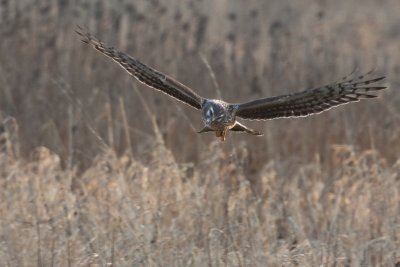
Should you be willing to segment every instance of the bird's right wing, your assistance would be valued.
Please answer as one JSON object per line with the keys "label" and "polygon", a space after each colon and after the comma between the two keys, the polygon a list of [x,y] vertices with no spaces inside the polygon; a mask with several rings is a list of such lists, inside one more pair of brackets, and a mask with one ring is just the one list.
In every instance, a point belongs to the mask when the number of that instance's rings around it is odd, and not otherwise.
{"label": "bird's right wing", "polygon": [[82,37],[82,41],[107,56],[111,58],[122,66],[124,69],[138,80],[148,86],[163,92],[197,109],[201,109],[203,98],[196,94],[193,90],[170,77],[142,63],[136,59],[124,53],[119,51],[112,47],[107,46],[93,37],[90,33],[82,31],[82,29],[78,29],[76,32]]}
{"label": "bird's right wing", "polygon": [[359,76],[354,79],[345,78],[341,81],[317,88],[295,93],[273,97],[259,99],[244,103],[231,105],[236,112],[236,116],[244,119],[257,120],[265,120],[286,117],[300,117],[318,113],[329,109],[332,107],[352,102],[355,102],[365,98],[374,98],[378,96],[370,93],[387,88],[384,86],[369,85],[382,80],[385,76],[371,79],[364,79],[367,74]]}

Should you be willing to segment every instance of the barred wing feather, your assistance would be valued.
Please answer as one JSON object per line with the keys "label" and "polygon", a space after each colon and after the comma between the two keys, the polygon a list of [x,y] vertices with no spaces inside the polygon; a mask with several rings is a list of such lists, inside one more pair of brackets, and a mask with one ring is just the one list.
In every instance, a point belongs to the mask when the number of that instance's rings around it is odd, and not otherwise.
{"label": "barred wing feather", "polygon": [[384,86],[379,86],[371,85],[384,79],[384,76],[371,79],[366,79],[364,74],[353,79],[348,79],[321,87],[290,94],[278,96],[259,99],[239,104],[233,104],[237,116],[244,119],[257,120],[264,120],[287,117],[300,117],[320,113],[333,107],[367,98],[374,98],[378,96],[372,93],[387,88]]}

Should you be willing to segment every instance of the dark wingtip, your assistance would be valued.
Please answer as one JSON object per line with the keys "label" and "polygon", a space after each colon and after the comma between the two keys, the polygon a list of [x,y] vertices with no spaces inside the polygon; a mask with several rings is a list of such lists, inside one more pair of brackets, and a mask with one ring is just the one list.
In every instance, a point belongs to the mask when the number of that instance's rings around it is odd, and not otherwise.
{"label": "dark wingtip", "polygon": [[84,29],[84,28],[79,25],[76,25],[75,33],[77,34],[81,37],[81,41],[86,44],[90,44],[89,43],[92,38],[89,32]]}
{"label": "dark wingtip", "polygon": [[387,89],[387,86],[376,86],[378,87],[373,87],[374,90],[382,90]]}
{"label": "dark wingtip", "polygon": [[373,82],[377,82],[385,79],[386,77],[387,76],[383,76],[370,80]]}
{"label": "dark wingtip", "polygon": [[382,77],[372,78],[374,79],[362,80],[360,82],[360,80],[349,83],[349,85],[354,86],[352,87],[357,87],[362,88],[362,86],[367,85],[369,85],[383,80],[387,77],[385,76],[380,76]]}
{"label": "dark wingtip", "polygon": [[367,94],[363,94],[359,97],[362,98],[377,98],[378,96],[377,95]]}
{"label": "dark wingtip", "polygon": [[74,30],[75,32],[76,33],[80,36],[84,37],[84,32],[83,34],[84,30],[80,25],[76,25],[76,29]]}

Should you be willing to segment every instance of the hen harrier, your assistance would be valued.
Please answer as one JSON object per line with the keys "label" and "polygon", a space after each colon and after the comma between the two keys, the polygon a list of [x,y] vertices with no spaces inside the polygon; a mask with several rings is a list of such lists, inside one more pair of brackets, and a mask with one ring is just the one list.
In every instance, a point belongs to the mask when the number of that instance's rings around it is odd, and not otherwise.
{"label": "hen harrier", "polygon": [[314,114],[320,113],[333,107],[351,102],[355,102],[361,99],[378,97],[370,93],[387,88],[384,86],[369,85],[383,80],[385,76],[374,78],[365,78],[369,73],[353,78],[345,77],[341,80],[318,88],[303,91],[279,96],[263,98],[243,103],[228,103],[222,100],[208,99],[201,97],[188,87],[168,76],[142,63],[138,60],[126,54],[106,45],[95,38],[91,34],[78,29],[77,33],[82,37],[82,41],[120,64],[124,69],[138,80],[146,85],[169,95],[201,111],[204,127],[197,133],[215,131],[216,137],[220,137],[223,142],[226,138],[227,131],[244,132],[258,136],[263,134],[255,130],[249,128],[237,121],[236,117],[252,120],[265,120],[288,117],[302,117]]}

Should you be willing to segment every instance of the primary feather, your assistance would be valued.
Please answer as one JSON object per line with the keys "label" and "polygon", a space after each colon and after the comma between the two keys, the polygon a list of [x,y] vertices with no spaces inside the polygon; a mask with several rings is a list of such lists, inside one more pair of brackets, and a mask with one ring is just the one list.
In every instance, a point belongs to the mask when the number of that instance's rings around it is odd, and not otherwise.
{"label": "primary feather", "polygon": [[138,80],[146,85],[163,92],[197,109],[201,109],[203,98],[196,94],[193,90],[170,77],[144,64],[138,60],[112,47],[107,46],[103,43],[99,41],[90,34],[80,29],[76,31],[82,38],[82,41],[103,54],[111,58],[122,66],[124,69]]}
{"label": "primary feather", "polygon": [[286,117],[296,117],[307,116],[312,114],[316,114],[329,109],[335,106],[358,101],[364,98],[374,98],[378,96],[370,93],[387,88],[383,86],[370,85],[384,79],[384,76],[370,79],[364,79],[369,74],[359,76],[354,79],[347,79],[321,87],[290,94],[278,96],[259,99],[239,104],[233,104],[236,110],[236,116],[246,119],[265,120]]}

